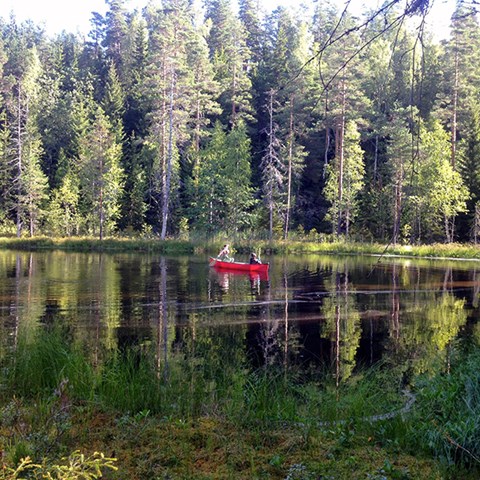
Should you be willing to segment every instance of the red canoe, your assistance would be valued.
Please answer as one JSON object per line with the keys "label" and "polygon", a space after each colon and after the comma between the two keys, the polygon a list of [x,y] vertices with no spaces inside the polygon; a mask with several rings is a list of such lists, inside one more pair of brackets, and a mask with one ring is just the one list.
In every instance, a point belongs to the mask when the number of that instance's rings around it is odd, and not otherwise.
{"label": "red canoe", "polygon": [[224,262],[212,257],[210,257],[209,263],[211,267],[215,267],[219,269],[240,271],[247,272],[258,272],[267,273],[269,268],[269,263],[261,264],[253,264],[238,262]]}

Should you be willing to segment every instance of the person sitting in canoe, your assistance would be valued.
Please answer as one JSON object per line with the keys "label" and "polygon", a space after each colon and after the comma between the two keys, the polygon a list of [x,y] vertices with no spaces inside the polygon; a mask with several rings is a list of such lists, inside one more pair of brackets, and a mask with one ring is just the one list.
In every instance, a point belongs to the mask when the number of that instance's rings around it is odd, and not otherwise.
{"label": "person sitting in canoe", "polygon": [[249,263],[252,264],[261,264],[262,262],[258,259],[256,254],[255,253],[251,253]]}
{"label": "person sitting in canoe", "polygon": [[233,262],[233,258],[229,257],[230,253],[229,244],[225,244],[222,249],[217,256],[217,259],[227,262]]}

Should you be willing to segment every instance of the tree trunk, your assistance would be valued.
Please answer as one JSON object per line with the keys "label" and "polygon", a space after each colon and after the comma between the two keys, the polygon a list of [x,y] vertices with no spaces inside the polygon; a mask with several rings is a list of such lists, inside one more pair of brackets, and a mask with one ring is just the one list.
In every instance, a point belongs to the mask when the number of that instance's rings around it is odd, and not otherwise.
{"label": "tree trunk", "polygon": [[294,105],[294,96],[292,96],[291,99],[290,119],[289,126],[289,145],[288,156],[287,189],[287,200],[285,220],[284,235],[284,239],[287,240],[289,232],[289,226],[291,206],[291,200],[292,178],[292,161],[293,153],[294,131],[293,115]]}
{"label": "tree trunk", "polygon": [[342,226],[344,213],[342,204],[343,202],[343,193],[344,159],[344,144],[345,122],[346,94],[346,87],[345,78],[343,78],[341,85],[341,115],[337,124],[336,147],[336,152],[338,160],[338,213],[337,232],[337,236],[340,236],[342,232]]}
{"label": "tree trunk", "polygon": [[99,221],[100,225],[99,230],[99,236],[100,240],[103,240],[104,234],[104,218],[103,197],[103,184],[100,189],[99,202]]}
{"label": "tree trunk", "polygon": [[[269,151],[270,161],[273,161],[274,152],[273,145],[273,90],[270,91],[269,108]],[[273,238],[273,206],[273,181],[271,178],[268,197],[269,205],[269,241],[271,242]]]}
{"label": "tree trunk", "polygon": [[459,86],[459,73],[458,48],[455,52],[454,65],[454,84],[453,88],[452,109],[451,134],[451,164],[453,169],[455,169],[456,161],[456,153],[457,131],[458,90]]}
{"label": "tree trunk", "polygon": [[336,140],[337,150],[338,172],[338,207],[337,230],[337,236],[340,236],[342,232],[343,215],[344,215],[342,204],[343,202],[343,186],[344,164],[344,116],[343,114],[337,126]]}
{"label": "tree trunk", "polygon": [[324,160],[323,175],[323,179],[325,179],[326,175],[326,170],[329,162],[328,159],[328,154],[330,146],[331,137],[330,136],[330,128],[328,122],[328,88],[326,88],[325,91],[325,145]]}
{"label": "tree trunk", "polygon": [[22,129],[21,120],[22,116],[21,113],[22,109],[21,104],[21,87],[19,84],[18,88],[17,109],[17,167],[18,171],[17,182],[17,195],[16,218],[16,234],[19,239],[22,231],[22,210],[21,206],[20,201],[22,194],[22,183],[23,179],[22,168],[23,168],[22,163],[23,148],[22,139]]}
{"label": "tree trunk", "polygon": [[169,118],[169,136],[167,157],[166,174],[163,191],[162,214],[162,224],[161,239],[165,241],[166,235],[169,210],[170,192],[173,158],[173,107],[174,99],[175,77],[175,73],[172,72],[170,91]]}
{"label": "tree trunk", "polygon": [[402,191],[403,187],[402,180],[402,175],[401,171],[397,173],[397,177],[394,188],[394,214],[393,225],[392,242],[395,246],[398,242],[400,234],[401,215],[402,205]]}

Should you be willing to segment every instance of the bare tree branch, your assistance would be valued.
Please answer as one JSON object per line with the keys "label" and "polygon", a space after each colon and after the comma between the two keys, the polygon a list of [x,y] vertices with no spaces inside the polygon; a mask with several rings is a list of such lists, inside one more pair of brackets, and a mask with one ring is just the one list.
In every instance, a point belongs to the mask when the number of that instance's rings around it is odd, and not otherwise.
{"label": "bare tree branch", "polygon": [[400,28],[406,18],[419,14],[422,16],[422,25],[424,24],[426,16],[430,10],[434,0],[392,0],[379,9],[374,12],[360,23],[337,34],[343,21],[347,15],[351,0],[347,0],[344,8],[334,28],[327,39],[315,54],[308,59],[302,66],[279,90],[281,90],[300,76],[307,66],[313,62],[317,57],[321,59],[327,48],[354,33],[362,31],[379,17],[388,13],[401,3],[406,2],[403,10],[390,21],[386,21],[384,27],[370,39],[366,40],[364,44],[360,45],[352,55],[346,59],[336,72],[327,80],[324,76],[322,71],[320,71],[320,76],[322,84],[322,93],[327,89],[343,69],[360,53],[378,38],[393,28]]}

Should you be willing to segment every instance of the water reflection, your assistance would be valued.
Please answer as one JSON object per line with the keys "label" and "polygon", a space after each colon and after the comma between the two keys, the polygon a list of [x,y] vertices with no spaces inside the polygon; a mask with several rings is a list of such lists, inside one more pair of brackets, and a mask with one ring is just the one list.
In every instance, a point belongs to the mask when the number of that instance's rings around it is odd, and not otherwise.
{"label": "water reflection", "polygon": [[90,254],[57,252],[37,253],[2,251],[0,257],[0,355],[16,347],[20,333],[31,339],[46,325],[61,325],[67,336],[89,350],[93,364],[99,365],[106,354],[112,350],[126,351],[151,345],[155,346],[157,370],[165,373],[173,355],[180,354],[196,362],[208,356],[221,364],[240,362],[243,366],[268,368],[275,365],[287,370],[294,367],[308,373],[318,369],[330,369],[337,385],[352,376],[358,366],[371,365],[382,359],[403,372],[406,377],[437,368],[448,369],[450,344],[468,339],[479,342],[479,306],[480,278],[475,264],[396,260],[380,262],[374,258],[309,256],[269,259],[271,268],[269,276],[221,271],[209,268],[207,256],[169,258],[145,254]]}
{"label": "water reflection", "polygon": [[268,285],[269,277],[268,273],[264,272],[248,272],[220,269],[213,266],[210,269],[224,293],[228,293],[231,278],[236,277],[241,283],[241,279],[249,279],[251,291],[253,295],[261,295],[261,285],[264,284]]}

